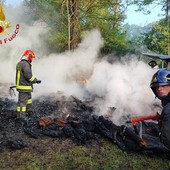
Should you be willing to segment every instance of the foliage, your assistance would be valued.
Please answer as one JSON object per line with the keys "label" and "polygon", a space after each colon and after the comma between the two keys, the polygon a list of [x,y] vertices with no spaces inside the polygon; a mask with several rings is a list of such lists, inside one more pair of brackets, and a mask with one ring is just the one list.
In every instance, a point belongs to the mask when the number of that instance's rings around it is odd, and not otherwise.
{"label": "foliage", "polygon": [[145,45],[144,42],[144,34],[149,32],[151,29],[153,25],[154,24],[149,24],[143,27],[142,27],[138,25],[133,25],[125,24],[124,27],[125,31],[127,32],[128,46],[129,53],[135,54],[140,57],[141,53],[148,51],[148,50]]}
{"label": "foliage", "polygon": [[[118,53],[124,53],[127,49],[127,44],[126,33],[121,30],[123,30],[121,24],[124,19],[124,14],[126,9],[126,5],[127,5],[126,1],[120,1],[119,3],[115,3],[118,1],[106,0],[96,0],[92,1],[88,0],[77,0],[78,6],[78,16],[77,20],[78,28],[78,33],[77,37],[71,37],[72,39],[75,38],[80,41],[83,33],[90,30],[94,28],[98,28],[101,32],[105,44],[102,50],[104,53],[108,53],[114,51]],[[41,20],[47,23],[50,28],[49,36],[48,41],[49,47],[54,50],[61,51],[68,50],[68,13],[66,5],[66,1],[58,0],[59,1],[51,0],[46,1],[44,0],[25,0],[25,4],[30,9],[33,20]],[[70,13],[73,11],[69,11],[70,18],[72,18],[73,13]],[[71,35],[73,35],[73,30],[71,30]],[[74,25],[74,20],[71,20],[73,23]]]}
{"label": "foliage", "polygon": [[49,29],[48,36],[46,41],[49,49],[51,51],[56,50],[54,51],[59,51],[64,48],[62,47],[67,44],[62,43],[65,42],[66,36],[66,31],[61,13],[61,1],[47,0],[49,1],[41,0],[24,0],[24,3],[27,8],[28,8],[26,12],[29,13],[30,19],[29,21],[31,25],[33,23],[36,21],[44,22],[48,25]]}
{"label": "foliage", "polygon": [[144,44],[146,44],[147,48],[152,51],[156,53],[169,54],[170,54],[170,48],[169,50],[170,46],[169,48],[170,41],[169,36],[170,38],[170,28],[167,28],[165,19],[162,20],[155,24],[151,30],[152,31],[148,31],[150,32],[144,34]]}
{"label": "foliage", "polygon": [[96,3],[92,4],[90,7],[86,6],[84,6],[81,14],[81,20],[86,21],[82,23],[82,28],[84,31],[89,29],[92,28],[97,28],[101,31],[104,41],[104,45],[103,52],[106,53],[115,52],[123,54],[127,49],[127,45],[126,32],[123,32],[123,30],[121,26],[121,22],[125,19],[123,14],[126,8],[125,2],[121,1],[118,5],[119,5],[119,10],[118,15],[115,11],[114,6],[115,6],[114,1],[97,0]]}
{"label": "foliage", "polygon": [[169,13],[170,11],[169,0],[132,0],[134,1],[132,2],[138,6],[138,10],[141,11],[148,13],[150,13],[151,9],[146,8],[150,6],[150,5],[155,6],[161,5],[162,7],[162,11],[164,11],[164,13],[165,19],[160,20],[160,22],[155,24],[155,25],[149,33],[145,34],[145,39],[143,43],[147,46],[148,49],[154,52],[159,53],[166,54],[170,54],[170,43],[169,36],[170,38],[169,31],[170,30],[169,23]]}
{"label": "foliage", "polygon": [[143,13],[148,14],[150,13],[152,9],[149,8],[151,4],[152,5],[155,6],[153,7],[160,5],[162,6],[162,11],[166,11],[167,10],[167,6],[168,0],[132,0],[132,2],[130,3],[137,5],[138,7],[138,11],[142,11]]}
{"label": "foliage", "polygon": [[[123,55],[129,52],[134,53],[141,51],[142,48],[146,46],[150,50],[157,53],[169,54],[169,40],[167,39],[169,36],[167,24],[164,20],[164,24],[160,23],[156,23],[150,32],[150,27],[147,31],[144,27],[137,28],[138,32],[138,35],[131,37],[128,36],[128,32],[131,28],[126,29],[122,26],[125,16],[126,7],[130,4],[134,4],[138,5],[139,9],[144,12],[150,4],[162,5],[162,9],[166,12],[167,11],[166,6],[167,1],[165,0],[157,1],[159,0],[138,0],[140,1],[132,0],[124,0],[120,1],[112,0],[74,0],[70,2],[77,2],[77,13],[74,19],[74,14],[71,7],[68,12],[68,10],[66,2],[71,1],[61,0],[47,0],[49,1],[41,0],[25,0],[25,3],[31,13],[33,21],[37,20],[41,20],[47,23],[50,29],[48,35],[46,42],[48,47],[51,52],[55,51],[60,52],[68,50],[69,42],[69,28],[68,17],[70,20],[70,31],[71,35],[70,39],[70,43],[80,42],[85,32],[95,28],[99,29],[102,35],[104,42],[104,46],[102,49],[102,53],[106,54],[109,53],[115,53],[118,55]],[[72,44],[71,49],[76,48]],[[144,31],[140,31],[141,28]]]}

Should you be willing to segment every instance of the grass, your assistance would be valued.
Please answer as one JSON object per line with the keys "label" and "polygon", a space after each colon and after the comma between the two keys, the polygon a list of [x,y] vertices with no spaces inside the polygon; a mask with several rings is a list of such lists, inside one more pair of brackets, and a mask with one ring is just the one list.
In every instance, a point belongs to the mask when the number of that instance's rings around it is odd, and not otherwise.
{"label": "grass", "polygon": [[130,153],[122,152],[117,146],[112,143],[108,141],[102,141],[101,145],[94,142],[91,143],[87,146],[78,146],[73,143],[69,140],[53,139],[49,139],[44,139],[36,141],[31,147],[20,150],[4,150],[0,155],[0,170],[126,170],[168,170],[168,160],[162,158],[157,156],[151,155],[147,155],[135,153]]}

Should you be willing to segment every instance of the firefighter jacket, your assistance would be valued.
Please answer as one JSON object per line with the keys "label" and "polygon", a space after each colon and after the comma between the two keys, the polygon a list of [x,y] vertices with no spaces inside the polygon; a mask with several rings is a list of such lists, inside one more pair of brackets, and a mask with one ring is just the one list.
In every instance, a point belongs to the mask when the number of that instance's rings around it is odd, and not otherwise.
{"label": "firefighter jacket", "polygon": [[23,59],[17,64],[16,69],[16,87],[17,91],[22,92],[32,92],[33,90],[33,83],[36,83],[37,81],[37,80],[32,74],[31,64],[25,59]]}
{"label": "firefighter jacket", "polygon": [[160,131],[161,133],[160,135],[161,141],[169,150],[170,148],[170,94],[169,92],[168,96],[164,97],[161,101],[162,101],[163,111],[162,109],[160,124],[159,123],[160,127]]}

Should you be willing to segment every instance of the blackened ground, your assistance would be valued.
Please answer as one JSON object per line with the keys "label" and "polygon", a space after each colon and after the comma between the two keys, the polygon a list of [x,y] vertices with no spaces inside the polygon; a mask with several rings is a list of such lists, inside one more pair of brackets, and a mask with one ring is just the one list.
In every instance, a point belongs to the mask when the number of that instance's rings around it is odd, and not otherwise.
{"label": "blackened ground", "polygon": [[[6,149],[21,149],[29,147],[36,148],[44,149],[49,146],[44,146],[42,141],[57,139],[58,140],[64,141],[69,138],[74,144],[79,145],[87,145],[91,141],[95,141],[99,144],[104,139],[110,140],[114,144],[118,146],[121,150],[125,151],[129,151],[142,152],[156,154],[169,154],[169,150],[160,142],[158,135],[158,128],[155,124],[151,123],[150,124],[143,122],[142,129],[143,135],[143,139],[135,132],[133,127],[128,127],[124,125],[118,126],[103,116],[97,116],[94,114],[94,110],[92,102],[88,101],[82,101],[72,96],[68,98],[62,96],[62,97],[57,99],[54,97],[41,97],[41,99],[34,100],[32,110],[25,114],[25,117],[21,119],[17,119],[15,110],[16,108],[16,102],[13,101],[6,98],[0,98],[0,151],[2,152]],[[43,127],[39,126],[39,120],[44,117],[48,117],[53,123],[47,126]],[[64,124],[58,124],[53,122],[57,119],[64,121]]]}
{"label": "blackened ground", "polygon": [[45,137],[54,137],[61,138],[65,137],[63,131],[60,126],[54,124],[47,127],[43,128],[39,126],[39,120],[43,117],[49,117],[52,119],[59,118],[65,120],[68,115],[74,117],[74,119],[81,121],[86,118],[90,116],[93,112],[93,107],[89,105],[89,102],[84,102],[72,96],[68,98],[63,97],[59,99],[55,99],[55,97],[41,97],[41,99],[34,100],[31,111],[25,114],[25,119],[18,119],[16,116],[16,102],[7,98],[0,98],[0,149],[1,151],[7,148],[16,149],[21,149],[30,145],[31,139],[41,139]]}

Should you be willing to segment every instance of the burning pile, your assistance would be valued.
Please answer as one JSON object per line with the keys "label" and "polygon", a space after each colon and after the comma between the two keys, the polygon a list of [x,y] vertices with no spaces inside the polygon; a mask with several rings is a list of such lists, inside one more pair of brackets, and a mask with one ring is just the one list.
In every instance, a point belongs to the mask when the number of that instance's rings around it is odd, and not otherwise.
{"label": "burning pile", "polygon": [[[104,138],[109,140],[118,146],[121,150],[126,151],[135,151],[146,152],[161,153],[165,153],[169,152],[159,141],[158,137],[156,137],[158,133],[157,125],[152,122],[143,122],[135,125],[137,130],[135,132],[132,125],[126,125],[118,126],[113,123],[108,117],[100,116],[95,115],[94,112],[93,101],[82,101],[73,96],[66,98],[65,96],[61,96],[61,98],[56,100],[55,98],[44,97],[39,100],[34,101],[33,110],[27,114],[24,120],[18,119],[16,118],[16,114],[14,110],[16,103],[13,101],[6,98],[1,98],[0,101],[0,146],[2,151],[4,148],[21,149],[27,146],[27,141],[31,138],[39,139],[45,136],[56,138],[68,138],[72,139],[75,143],[81,145],[86,143],[91,140],[95,140],[100,143],[100,139]],[[142,138],[141,136],[140,131],[142,130]],[[115,107],[110,109],[114,111]]]}

